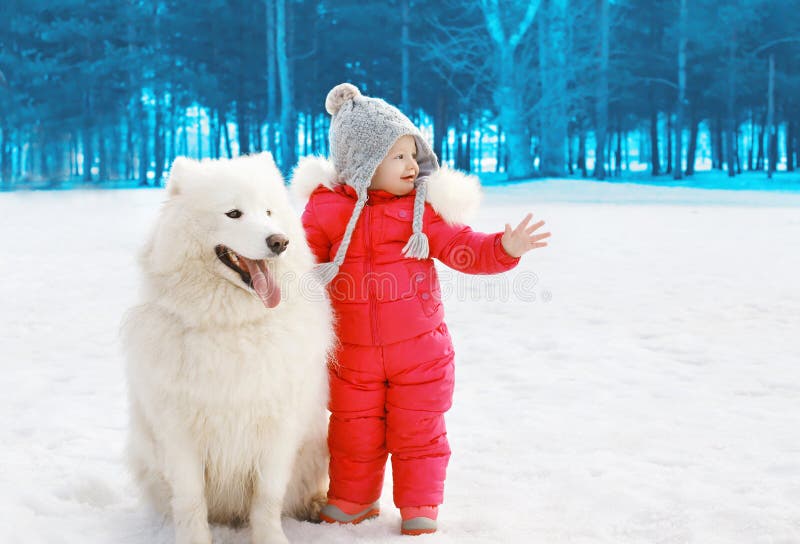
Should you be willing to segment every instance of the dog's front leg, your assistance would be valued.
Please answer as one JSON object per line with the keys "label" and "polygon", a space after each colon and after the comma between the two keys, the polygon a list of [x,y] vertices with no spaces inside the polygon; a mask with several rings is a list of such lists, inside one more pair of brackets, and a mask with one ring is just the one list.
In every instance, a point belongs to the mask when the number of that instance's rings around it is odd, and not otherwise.
{"label": "dog's front leg", "polygon": [[177,431],[173,429],[173,433],[169,440],[165,441],[165,473],[172,490],[171,505],[173,520],[175,527],[175,544],[211,544],[212,539],[208,521],[208,512],[205,494],[205,472],[202,460],[195,445],[186,432]]}
{"label": "dog's front leg", "polygon": [[298,444],[292,438],[294,433],[285,432],[277,434],[262,454],[260,459],[250,514],[250,520],[253,544],[289,544],[281,526],[281,516],[286,489],[292,473],[294,460],[297,452]]}

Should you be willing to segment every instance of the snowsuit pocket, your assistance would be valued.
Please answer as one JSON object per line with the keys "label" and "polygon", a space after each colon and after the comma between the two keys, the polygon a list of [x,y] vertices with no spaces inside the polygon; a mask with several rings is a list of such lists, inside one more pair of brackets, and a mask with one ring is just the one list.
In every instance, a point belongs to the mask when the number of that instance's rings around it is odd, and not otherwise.
{"label": "snowsuit pocket", "polygon": [[423,312],[426,316],[431,317],[439,311],[441,306],[441,294],[437,276],[433,261],[429,259],[427,260],[408,260],[406,263],[411,281],[414,296],[418,301]]}

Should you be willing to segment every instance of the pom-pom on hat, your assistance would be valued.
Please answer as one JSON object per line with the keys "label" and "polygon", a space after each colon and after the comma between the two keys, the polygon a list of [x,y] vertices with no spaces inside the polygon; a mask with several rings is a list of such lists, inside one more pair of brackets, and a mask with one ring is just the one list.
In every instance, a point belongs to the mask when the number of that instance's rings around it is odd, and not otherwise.
{"label": "pom-pom on hat", "polygon": [[415,184],[416,192],[414,206],[413,233],[402,252],[408,257],[422,259],[428,258],[429,249],[427,237],[422,231],[422,221],[424,210],[427,178],[439,168],[436,156],[417,128],[403,113],[383,100],[362,95],[358,88],[349,83],[342,83],[330,90],[326,98],[325,108],[332,116],[329,133],[331,159],[336,170],[337,177],[355,189],[357,194],[357,202],[333,262],[322,265],[319,270],[322,281],[326,284],[334,278],[344,259],[355,225],[367,199],[367,191],[376,170],[394,143],[402,136],[409,135],[415,137],[419,172]]}

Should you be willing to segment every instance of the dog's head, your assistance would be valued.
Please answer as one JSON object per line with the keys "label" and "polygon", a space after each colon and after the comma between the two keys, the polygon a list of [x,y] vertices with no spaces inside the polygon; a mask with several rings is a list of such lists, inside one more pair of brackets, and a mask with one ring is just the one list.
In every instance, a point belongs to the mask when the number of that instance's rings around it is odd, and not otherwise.
{"label": "dog's head", "polygon": [[194,275],[198,266],[258,296],[266,307],[273,308],[280,303],[281,293],[276,271],[276,262],[292,252],[293,244],[303,244],[304,240],[295,240],[298,220],[290,205],[282,177],[269,153],[229,159],[196,161],[181,156],[174,161],[167,186],[168,197],[152,238],[142,256],[143,266],[157,273]]}

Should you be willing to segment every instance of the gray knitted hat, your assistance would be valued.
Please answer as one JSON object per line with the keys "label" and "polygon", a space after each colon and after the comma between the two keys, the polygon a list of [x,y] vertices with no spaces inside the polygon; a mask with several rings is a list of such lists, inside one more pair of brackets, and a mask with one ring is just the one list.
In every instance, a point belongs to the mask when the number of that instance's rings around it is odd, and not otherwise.
{"label": "gray knitted hat", "polygon": [[428,176],[439,169],[437,158],[431,148],[411,121],[395,107],[380,99],[363,96],[353,84],[343,83],[336,86],[328,93],[325,104],[327,110],[332,116],[329,133],[331,158],[338,178],[354,188],[357,194],[357,202],[348,224],[341,244],[332,262],[319,266],[318,272],[324,284],[334,279],[345,257],[355,226],[367,199],[367,191],[376,170],[398,138],[407,135],[413,136],[416,141],[419,174],[415,182],[416,193],[414,202],[413,233],[403,250],[406,257],[424,259],[428,257],[429,249],[427,237],[422,230],[422,224]]}

